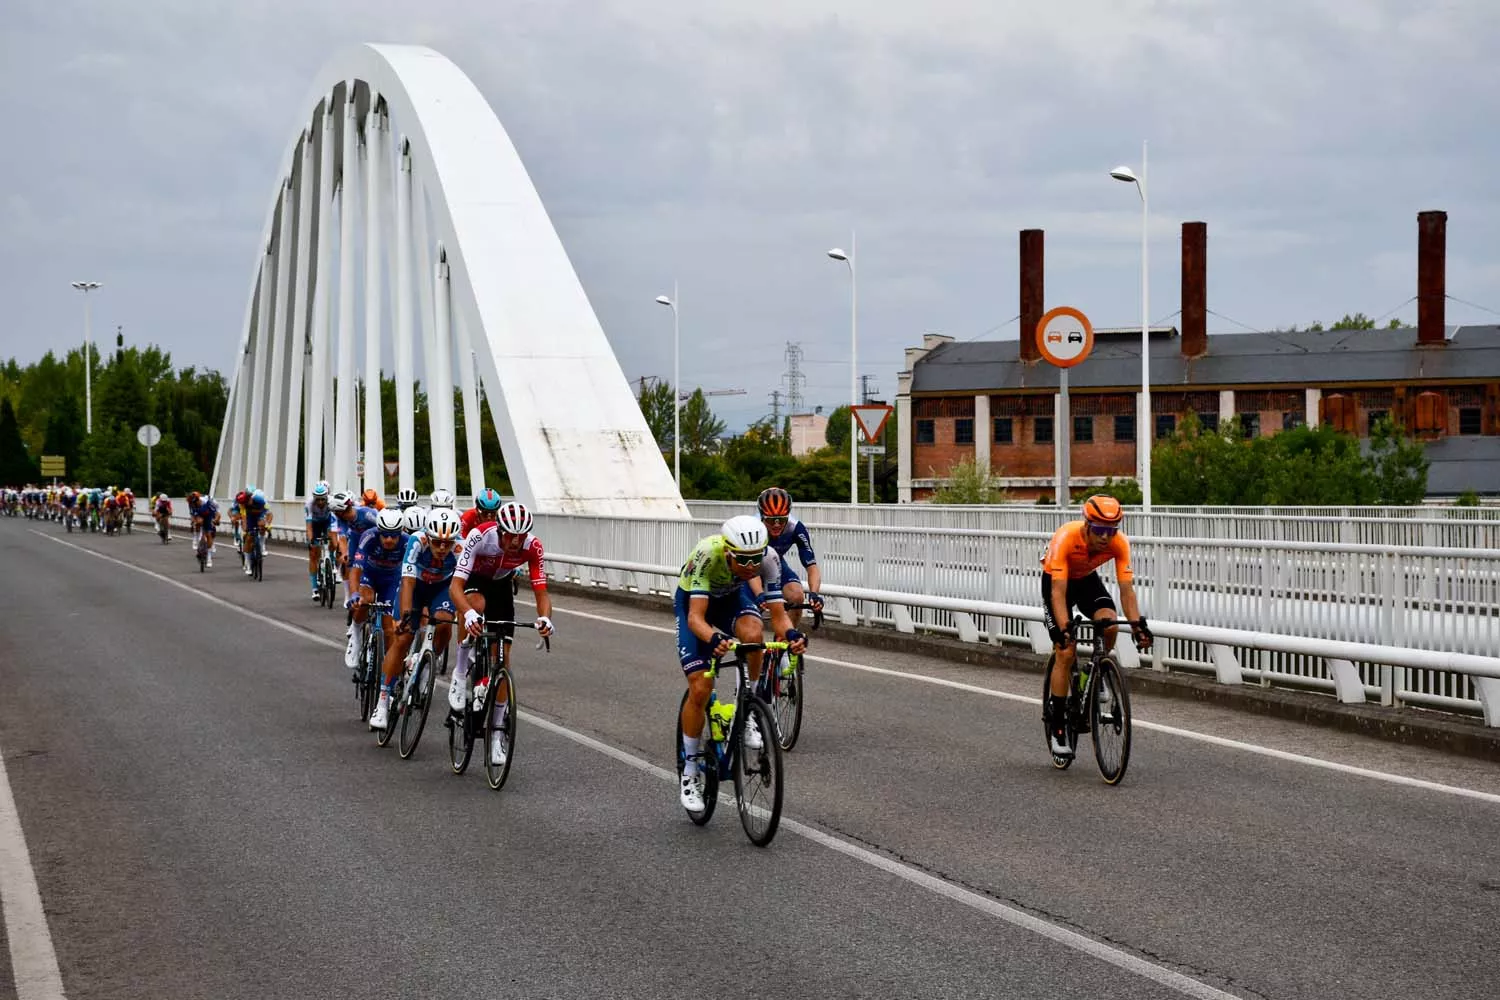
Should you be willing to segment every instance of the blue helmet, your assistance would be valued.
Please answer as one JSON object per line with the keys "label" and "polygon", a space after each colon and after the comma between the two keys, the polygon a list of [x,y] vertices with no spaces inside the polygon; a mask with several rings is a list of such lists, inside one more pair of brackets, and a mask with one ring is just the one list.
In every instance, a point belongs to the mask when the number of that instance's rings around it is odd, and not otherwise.
{"label": "blue helmet", "polygon": [[476,495],[475,502],[477,508],[487,512],[493,512],[498,510],[502,501],[500,494],[492,488],[485,488]]}
{"label": "blue helmet", "polygon": [[320,481],[312,488],[312,497],[316,499],[320,498],[324,499],[328,498],[330,491],[329,484],[325,481]]}
{"label": "blue helmet", "polygon": [[266,501],[265,495],[262,490],[257,489],[253,491],[251,499],[253,503],[260,505],[264,505]]}

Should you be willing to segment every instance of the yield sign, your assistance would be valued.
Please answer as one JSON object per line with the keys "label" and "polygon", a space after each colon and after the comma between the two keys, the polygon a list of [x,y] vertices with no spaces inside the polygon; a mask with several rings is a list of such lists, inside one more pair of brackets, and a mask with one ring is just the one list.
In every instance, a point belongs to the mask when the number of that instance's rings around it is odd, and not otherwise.
{"label": "yield sign", "polygon": [[886,422],[893,410],[893,406],[886,404],[863,404],[850,407],[866,441],[877,441]]}
{"label": "yield sign", "polygon": [[383,462],[386,475],[389,477],[395,475],[399,466],[397,462],[388,462]]}

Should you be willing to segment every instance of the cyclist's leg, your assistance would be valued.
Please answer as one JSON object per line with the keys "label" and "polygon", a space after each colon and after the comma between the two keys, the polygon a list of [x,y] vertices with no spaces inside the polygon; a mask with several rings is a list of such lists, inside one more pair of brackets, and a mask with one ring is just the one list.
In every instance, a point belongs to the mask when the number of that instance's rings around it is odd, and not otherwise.
{"label": "cyclist's leg", "polygon": [[[1118,617],[1116,604],[1096,571],[1079,580],[1069,582],[1069,599],[1081,612],[1095,622],[1112,621]],[[1118,631],[1117,627],[1109,627],[1096,637],[1096,643],[1102,643],[1105,652],[1112,652]]]}
{"label": "cyclist's leg", "polygon": [[[466,634],[458,645],[453,673],[450,679],[450,707],[457,711],[462,709],[470,676],[475,642]],[[486,616],[486,595],[489,589],[483,585],[489,581],[479,578],[471,577],[465,582],[464,595],[472,609],[482,617]]]}
{"label": "cyclist's leg", "polygon": [[[512,576],[490,581],[493,586],[487,587],[485,618],[491,620],[515,620],[515,611],[513,581]],[[515,667],[515,649],[512,640],[514,632],[514,626],[507,626],[503,629],[505,640],[502,649],[508,671],[513,671]],[[502,681],[496,691],[496,705],[504,705],[508,696],[508,682]]]}
{"label": "cyclist's leg", "polygon": [[[764,627],[759,605],[750,590],[748,584],[741,584],[733,594],[733,633],[739,641],[749,643],[762,643],[765,638]],[[759,680],[764,653],[759,651],[747,653],[746,658],[751,684]]]}
{"label": "cyclist's leg", "polygon": [[[686,759],[683,775],[685,780],[697,777],[702,744],[703,730],[708,701],[713,690],[713,679],[709,673],[713,650],[712,646],[695,635],[688,626],[689,595],[679,587],[674,595],[674,609],[676,613],[677,646],[680,664],[685,676],[688,689],[688,696],[682,710],[679,722]],[[709,624],[721,630],[726,623],[715,620],[713,603],[711,600],[707,618]]]}
{"label": "cyclist's leg", "polygon": [[[781,591],[786,602],[790,604],[799,604],[805,601],[806,592],[799,575],[791,569],[784,556],[781,563]],[[794,628],[800,629],[802,614],[802,609],[789,609],[787,612]]]}

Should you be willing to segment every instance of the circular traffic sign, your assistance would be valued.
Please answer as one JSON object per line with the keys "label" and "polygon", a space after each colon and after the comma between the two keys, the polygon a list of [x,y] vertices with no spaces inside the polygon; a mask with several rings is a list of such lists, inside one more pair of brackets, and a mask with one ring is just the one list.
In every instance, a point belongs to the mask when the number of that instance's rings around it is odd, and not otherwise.
{"label": "circular traffic sign", "polygon": [[148,448],[153,447],[159,443],[161,438],[161,433],[158,427],[153,424],[146,424],[138,428],[136,436],[140,444]]}
{"label": "circular traffic sign", "polygon": [[1071,307],[1062,306],[1050,310],[1041,317],[1035,334],[1039,351],[1045,360],[1057,367],[1068,368],[1079,364],[1090,355],[1094,341],[1094,333],[1087,317],[1080,311]]}

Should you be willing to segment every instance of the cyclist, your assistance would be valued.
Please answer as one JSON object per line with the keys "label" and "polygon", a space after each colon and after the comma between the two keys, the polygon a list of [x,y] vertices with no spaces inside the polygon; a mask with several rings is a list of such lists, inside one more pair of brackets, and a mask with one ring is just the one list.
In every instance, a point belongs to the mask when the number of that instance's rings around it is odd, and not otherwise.
{"label": "cyclist", "polygon": [[[498,492],[485,488],[476,499],[476,508],[485,512],[494,511],[494,520],[486,519],[467,534],[449,589],[455,606],[470,637],[483,632],[485,620],[514,620],[515,613],[512,577],[523,565],[527,567],[538,613],[534,623],[541,637],[553,634],[552,609],[543,562],[543,548],[540,540],[530,533],[534,518],[523,504],[513,501],[501,504]],[[472,640],[460,643],[449,691],[450,708],[459,713],[467,700]],[[490,750],[492,765],[504,765],[507,753],[498,732]],[[513,668],[515,654],[510,644],[514,627],[504,627],[506,665]],[[508,692],[499,688],[496,704],[504,706]]]}
{"label": "cyclist", "polygon": [[133,523],[135,511],[135,496],[129,486],[121,488],[117,496],[121,504],[125,526],[133,528]]}
{"label": "cyclist", "polygon": [[[345,490],[333,495],[330,505],[335,515],[331,535],[336,551],[336,557],[345,588],[345,607],[350,608],[354,602],[356,590],[350,585],[351,563],[363,535],[374,526],[378,515],[373,508],[356,506],[355,496]],[[352,616],[346,624],[346,641],[345,666],[352,670],[358,666],[358,640]]]}
{"label": "cyclist", "polygon": [[[769,541],[765,525],[755,516],[740,515],[723,522],[720,533],[701,539],[686,558],[674,597],[679,658],[688,686],[688,696],[681,713],[680,722],[686,759],[680,791],[680,803],[690,812],[702,812],[704,804],[698,779],[703,727],[713,682],[707,671],[713,659],[728,654],[734,637],[745,642],[761,642],[763,635],[760,613],[748,582],[760,575]],[[795,653],[804,652],[806,640],[794,627],[780,631]],[[745,731],[746,745],[754,749],[764,740],[751,719]],[[754,652],[747,657],[752,683],[759,679],[761,655]]]}
{"label": "cyclist", "polygon": [[329,542],[330,531],[333,521],[333,512],[330,506],[330,486],[325,480],[315,484],[305,505],[305,528],[308,550],[308,560],[312,600],[318,601],[318,567],[322,545]]}
{"label": "cyclist", "polygon": [[188,500],[195,536],[195,553],[198,542],[198,535],[202,535],[206,550],[206,568],[212,568],[212,560],[217,526],[222,519],[213,497],[194,492],[189,495]]}
{"label": "cyclist", "polygon": [[403,511],[417,505],[419,501],[417,491],[411,488],[404,488],[397,491],[397,509]]}
{"label": "cyclist", "polygon": [[[375,601],[390,603],[392,613],[385,616],[382,623],[387,649],[395,643],[395,616],[407,537],[402,529],[402,518],[399,510],[387,509],[378,513],[374,529],[365,532],[357,546],[350,574],[350,586],[358,595],[358,602],[354,607],[354,620],[362,625],[367,617],[369,605]],[[369,720],[371,729],[387,728],[390,699],[390,684],[388,678],[382,682],[379,701]]]}
{"label": "cyclist", "polygon": [[436,512],[422,534],[408,537],[400,573],[398,629],[387,650],[383,666],[382,691],[392,690],[425,615],[438,624],[434,636],[434,652],[446,647],[456,615],[450,592],[450,582],[457,563],[454,547],[460,527],[458,515],[450,510]]}
{"label": "cyclist", "polygon": [[[758,500],[759,513],[768,533],[768,546],[777,553],[780,569],[779,588],[788,604],[808,603],[820,609],[823,602],[818,592],[821,586],[821,574],[806,525],[790,515],[792,502],[787,490],[777,487],[770,487],[761,493]],[[791,568],[787,553],[794,547],[808,577],[805,590],[799,575]],[[800,625],[802,610],[798,608],[790,612],[793,627]]]}
{"label": "cyclist", "polygon": [[262,490],[256,489],[250,493],[248,502],[243,509],[244,534],[242,551],[245,555],[245,575],[253,575],[248,555],[252,552],[252,545],[258,546],[260,554],[264,555],[264,534],[270,530],[273,518],[272,511],[268,508],[265,495]]}
{"label": "cyclist", "polygon": [[[1142,618],[1134,589],[1129,543],[1122,530],[1123,510],[1116,498],[1101,494],[1089,497],[1082,506],[1083,519],[1065,523],[1055,531],[1042,558],[1042,594],[1045,624],[1054,647],[1054,662],[1049,679],[1050,695],[1043,714],[1050,722],[1050,750],[1057,757],[1071,757],[1065,711],[1070,673],[1077,652],[1070,626],[1073,607],[1097,623],[1117,619],[1117,608],[1096,570],[1113,559],[1122,603],[1128,620]],[[1154,637],[1144,625],[1132,633],[1138,648],[1149,648]],[[1096,639],[1112,649],[1119,629],[1110,626]]]}
{"label": "cyclist", "polygon": [[360,505],[372,508],[377,511],[383,510],[386,505],[378,492],[373,488],[366,488],[360,496]]}
{"label": "cyclist", "polygon": [[165,493],[159,493],[155,499],[153,507],[153,516],[160,528],[165,534],[166,540],[170,541],[170,519],[173,510],[171,502]]}
{"label": "cyclist", "polygon": [[442,488],[438,488],[430,495],[429,502],[430,509],[454,509],[455,505],[455,498],[451,492]]}

